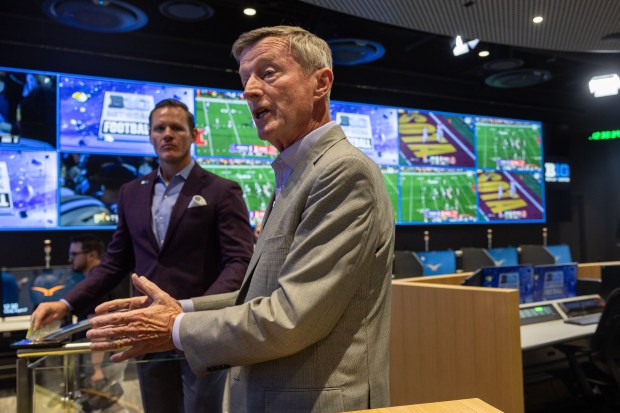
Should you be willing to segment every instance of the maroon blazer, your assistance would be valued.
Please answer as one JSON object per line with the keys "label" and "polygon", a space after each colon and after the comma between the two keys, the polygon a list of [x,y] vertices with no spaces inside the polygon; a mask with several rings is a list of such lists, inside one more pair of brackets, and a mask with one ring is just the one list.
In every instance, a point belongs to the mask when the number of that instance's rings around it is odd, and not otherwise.
{"label": "maroon blazer", "polygon": [[[73,288],[64,298],[72,305],[75,312],[83,311],[96,299],[110,291],[132,272],[145,276],[176,299],[184,299],[196,296],[234,291],[240,287],[253,251],[253,236],[248,219],[248,213],[239,184],[206,171],[196,164],[189,174],[171,214],[169,225],[161,251],[152,229],[151,205],[157,171],[127,183],[121,188],[118,200],[119,223],[100,265],[90,271],[88,277]],[[206,201],[206,205],[188,208],[193,195],[201,195]]]}

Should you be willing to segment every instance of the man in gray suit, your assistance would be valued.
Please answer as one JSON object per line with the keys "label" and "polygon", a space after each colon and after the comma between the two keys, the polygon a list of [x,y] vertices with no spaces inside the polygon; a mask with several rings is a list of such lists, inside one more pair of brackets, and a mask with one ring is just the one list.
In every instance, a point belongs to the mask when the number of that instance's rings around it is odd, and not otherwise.
{"label": "man in gray suit", "polygon": [[[394,218],[381,173],[376,164],[349,143],[340,127],[330,119],[329,96],[333,81],[331,51],[325,42],[299,27],[277,26],[257,29],[240,36],[233,46],[233,54],[239,62],[244,91],[260,137],[274,145],[280,153],[273,163],[276,179],[276,188],[241,289],[237,292],[203,297],[177,302],[144,277],[133,276],[134,283],[147,297],[113,301],[99,307],[89,337],[109,340],[90,344],[93,350],[125,349],[112,358],[119,361],[146,353],[176,348],[183,351],[192,369],[200,374],[231,366],[230,412],[338,412],[380,407],[389,405],[388,368],[391,276],[394,236]],[[130,309],[126,312],[105,314],[117,309]]]}

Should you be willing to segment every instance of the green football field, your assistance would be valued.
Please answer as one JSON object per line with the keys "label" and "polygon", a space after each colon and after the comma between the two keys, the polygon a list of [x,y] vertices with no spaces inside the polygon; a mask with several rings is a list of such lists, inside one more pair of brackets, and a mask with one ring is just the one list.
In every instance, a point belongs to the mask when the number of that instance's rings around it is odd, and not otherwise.
{"label": "green football field", "polygon": [[407,223],[471,222],[477,220],[477,206],[475,189],[476,181],[476,174],[472,171],[441,171],[425,172],[401,170],[400,176],[401,190],[401,213],[400,222]]}
{"label": "green football field", "polygon": [[[522,170],[542,169],[541,129],[539,124],[504,124],[476,122],[477,150],[478,168],[487,169]],[[498,161],[523,161],[525,165],[520,167],[518,163],[503,166],[498,165]]]}
{"label": "green football field", "polygon": [[275,158],[276,153],[274,148],[267,143],[258,138],[256,129],[254,125],[251,113],[245,100],[230,100],[218,98],[197,97],[195,110],[196,126],[201,132],[201,137],[196,146],[196,156],[248,157]]}
{"label": "green football field", "polygon": [[386,187],[393,209],[394,213],[395,221],[398,221],[398,199],[399,195],[398,184],[398,168],[394,167],[388,167],[382,166],[381,170]]}
{"label": "green football field", "polygon": [[257,163],[247,164],[239,163],[222,165],[203,159],[197,159],[197,163],[206,170],[228,179],[235,181],[240,185],[243,192],[243,196],[247,207],[250,212],[251,224],[256,225],[261,219],[254,218],[254,215],[261,217],[266,210],[271,196],[274,190],[274,185],[275,179],[273,169],[269,163],[261,164]]}

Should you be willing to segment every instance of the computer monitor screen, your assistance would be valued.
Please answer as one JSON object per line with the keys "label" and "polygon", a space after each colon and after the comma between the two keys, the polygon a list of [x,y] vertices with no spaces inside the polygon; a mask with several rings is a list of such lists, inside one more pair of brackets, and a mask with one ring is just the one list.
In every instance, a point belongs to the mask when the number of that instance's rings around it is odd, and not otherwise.
{"label": "computer monitor screen", "polygon": [[2,317],[9,317],[30,315],[36,306],[42,302],[56,301],[60,299],[80,281],[85,278],[82,274],[74,272],[69,267],[51,268],[30,267],[26,268],[11,268],[2,270]]}
{"label": "computer monitor screen", "polygon": [[528,303],[534,301],[533,291],[534,273],[533,267],[529,265],[519,265],[515,266],[487,267],[481,269],[482,287],[505,288],[510,288],[519,290],[519,299],[520,303]]}
{"label": "computer monitor screen", "polygon": [[540,301],[549,300],[572,297],[576,296],[577,272],[577,266],[574,262],[569,264],[538,265],[534,267],[534,297],[536,301]]}
{"label": "computer monitor screen", "polygon": [[620,287],[620,265],[602,265],[601,268],[601,279],[600,294],[602,298],[606,300],[611,293],[611,292]]}

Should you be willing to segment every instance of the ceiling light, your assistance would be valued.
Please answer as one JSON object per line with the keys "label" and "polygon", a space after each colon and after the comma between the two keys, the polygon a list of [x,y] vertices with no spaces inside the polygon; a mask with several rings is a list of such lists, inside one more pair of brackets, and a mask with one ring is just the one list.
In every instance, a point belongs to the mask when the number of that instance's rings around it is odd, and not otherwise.
{"label": "ceiling light", "polygon": [[479,57],[488,57],[490,54],[490,52],[486,50],[482,50],[478,53]]}
{"label": "ceiling light", "polygon": [[617,95],[620,87],[620,77],[616,74],[606,74],[608,75],[596,76],[590,80],[589,85],[590,92],[596,97],[602,97],[606,96]]}
{"label": "ceiling light", "polygon": [[243,13],[248,16],[252,16],[256,15],[257,12],[256,9],[248,7],[243,10]]}
{"label": "ceiling light", "polygon": [[534,17],[532,21],[534,22],[532,23],[538,24],[542,23],[544,19],[543,18],[542,16],[538,16]]}
{"label": "ceiling light", "polygon": [[455,45],[453,51],[454,56],[457,56],[468,53],[470,49],[472,50],[479,44],[479,39],[474,39],[467,42],[463,42],[461,35],[457,35],[455,39]]}

